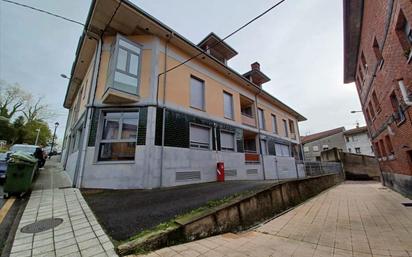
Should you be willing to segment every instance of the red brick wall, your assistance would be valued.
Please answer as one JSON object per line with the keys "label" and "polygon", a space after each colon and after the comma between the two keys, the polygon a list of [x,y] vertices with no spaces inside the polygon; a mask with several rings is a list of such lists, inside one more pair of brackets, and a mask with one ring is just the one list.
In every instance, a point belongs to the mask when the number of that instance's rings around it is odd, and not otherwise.
{"label": "red brick wall", "polygon": [[[387,19],[387,14],[391,12],[387,5],[389,1],[377,0],[365,0],[362,24],[361,39],[358,56],[358,64],[356,78],[356,82],[359,95],[366,118],[368,116],[365,112],[370,112],[371,120],[367,120],[368,128],[371,135],[374,148],[376,142],[383,141],[386,154],[383,154],[382,148],[380,151],[383,155],[380,161],[382,171],[398,173],[401,174],[412,175],[412,162],[408,155],[408,151],[412,151],[412,107],[407,107],[404,103],[398,84],[397,80],[402,78],[409,91],[412,92],[412,62],[408,64],[405,55],[405,42],[399,36],[400,32],[397,29],[397,23],[401,10],[409,24],[412,26],[412,0],[394,0],[388,33],[385,41],[385,30]],[[406,118],[400,125],[390,119],[394,112],[391,104],[390,95],[394,92],[403,107]],[[377,49],[373,47],[375,38],[380,48],[380,52],[384,61],[383,65],[380,67],[376,52]],[[388,134],[394,150],[392,157],[389,152],[390,146],[385,138]],[[363,52],[367,65],[367,72],[364,67],[361,56]],[[378,102],[376,105],[373,99],[372,95],[375,91]],[[370,102],[374,111],[370,110]],[[412,47],[407,42],[406,46]],[[375,67],[377,67],[375,75],[374,74]],[[362,82],[362,76],[366,82]],[[375,148],[375,154],[378,155],[378,153]]]}

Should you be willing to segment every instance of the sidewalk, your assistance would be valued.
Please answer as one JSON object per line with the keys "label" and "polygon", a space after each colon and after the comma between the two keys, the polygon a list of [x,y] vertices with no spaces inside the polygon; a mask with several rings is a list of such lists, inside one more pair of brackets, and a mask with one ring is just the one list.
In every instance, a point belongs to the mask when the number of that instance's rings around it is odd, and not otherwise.
{"label": "sidewalk", "polygon": [[298,257],[325,256],[363,256],[367,257],[392,256],[412,256],[412,207],[404,207],[401,203],[411,201],[375,182],[346,182],[316,197],[285,214],[251,231],[237,234],[230,233],[188,243],[158,250],[147,255],[151,257],[168,256],[214,256],[235,256],[239,257],[248,256],[262,257],[266,256],[281,257],[294,256]]}
{"label": "sidewalk", "polygon": [[[113,245],[97,221],[78,189],[70,188],[70,183],[68,179],[58,163],[52,159],[47,161],[45,169],[40,171],[40,174],[33,187],[34,189],[21,219],[16,233],[11,252],[11,257],[40,256],[117,256]],[[47,218],[60,218],[64,220],[60,225],[48,230],[34,234],[21,232],[22,228],[27,225]]]}

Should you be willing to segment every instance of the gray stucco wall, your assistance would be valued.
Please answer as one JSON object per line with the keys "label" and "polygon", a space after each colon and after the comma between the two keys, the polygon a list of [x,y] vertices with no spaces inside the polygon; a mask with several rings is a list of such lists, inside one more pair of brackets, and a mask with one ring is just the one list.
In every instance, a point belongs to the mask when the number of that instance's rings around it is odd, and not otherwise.
{"label": "gray stucco wall", "polygon": [[[344,137],[343,132],[342,132],[310,142],[303,144],[303,148],[304,152],[305,160],[310,161],[316,161],[316,157],[320,158],[320,154],[322,150],[323,145],[328,145],[329,150],[330,149],[335,147],[339,149],[346,150],[346,145]],[[319,151],[313,151],[313,150],[314,145],[318,147]],[[309,151],[307,152],[306,153],[304,149],[305,147],[309,147]]]}

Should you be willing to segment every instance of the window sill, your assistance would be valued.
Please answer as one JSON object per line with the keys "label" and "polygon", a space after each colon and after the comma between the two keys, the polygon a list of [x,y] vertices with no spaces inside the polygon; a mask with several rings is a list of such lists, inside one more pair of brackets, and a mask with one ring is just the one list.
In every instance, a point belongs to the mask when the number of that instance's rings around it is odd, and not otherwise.
{"label": "window sill", "polygon": [[137,162],[133,161],[98,161],[93,164],[97,165],[101,165],[116,164],[134,164]]}
{"label": "window sill", "polygon": [[226,119],[231,121],[235,121],[234,118],[227,117],[223,117]]}
{"label": "window sill", "polygon": [[206,112],[205,108],[203,109],[202,109],[192,106],[189,107],[191,108],[199,111]]}

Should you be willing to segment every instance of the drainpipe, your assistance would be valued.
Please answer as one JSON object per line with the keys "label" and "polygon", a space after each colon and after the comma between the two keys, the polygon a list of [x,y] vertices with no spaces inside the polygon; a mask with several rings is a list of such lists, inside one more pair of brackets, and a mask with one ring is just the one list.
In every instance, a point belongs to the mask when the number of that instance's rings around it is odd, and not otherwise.
{"label": "drainpipe", "polygon": [[162,105],[162,128],[161,143],[161,147],[160,166],[161,166],[160,171],[160,187],[163,187],[164,162],[164,158],[165,126],[165,116],[166,112],[165,101],[166,96],[167,74],[167,68],[168,46],[169,42],[175,33],[171,32],[169,37],[165,44],[164,57],[164,70],[162,73],[158,74],[157,81],[157,96],[156,98],[157,106],[159,106],[159,87],[160,83],[159,83],[161,74],[162,75],[164,75],[163,84],[163,96]]}
{"label": "drainpipe", "polygon": [[[95,57],[95,61],[93,69],[93,74],[92,81],[91,85],[89,89],[88,100],[88,104],[86,107],[86,114],[85,116],[86,120],[85,124],[83,128],[83,139],[81,142],[79,156],[77,160],[76,168],[73,181],[73,187],[78,186],[79,188],[82,186],[82,182],[84,173],[87,150],[90,131],[94,108],[95,92],[96,94],[98,76],[102,50],[103,40],[102,35],[97,42],[97,47]],[[93,91],[93,96],[92,100],[90,99]]]}
{"label": "drainpipe", "polygon": [[67,140],[66,138],[67,132],[67,125],[71,126],[71,124],[69,124],[72,112],[70,108],[69,110],[68,116],[66,122],[66,127],[64,135],[64,144],[66,151],[63,162],[63,169],[66,170],[67,163],[70,147],[70,142],[71,144],[70,136]]}
{"label": "drainpipe", "polygon": [[261,138],[261,130],[259,124],[258,106],[258,99],[257,97],[260,93],[261,95],[262,90],[263,89],[259,88],[259,92],[255,94],[255,98],[256,116],[258,132],[259,144],[260,155],[262,156],[261,160],[262,159],[263,179],[266,180],[266,174],[264,162],[262,151]]}

